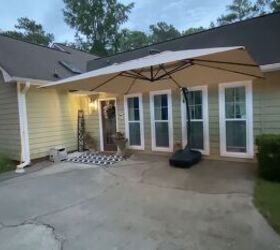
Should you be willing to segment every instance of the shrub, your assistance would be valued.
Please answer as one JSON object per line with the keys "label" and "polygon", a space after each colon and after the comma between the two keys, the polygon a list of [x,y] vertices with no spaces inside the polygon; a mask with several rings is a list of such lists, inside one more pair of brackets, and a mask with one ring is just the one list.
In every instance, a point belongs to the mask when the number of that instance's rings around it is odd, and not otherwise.
{"label": "shrub", "polygon": [[261,135],[257,137],[256,143],[258,147],[258,151],[257,155],[259,170],[259,174],[262,178],[273,181],[279,181],[280,183],[280,135],[267,134],[265,135]]}

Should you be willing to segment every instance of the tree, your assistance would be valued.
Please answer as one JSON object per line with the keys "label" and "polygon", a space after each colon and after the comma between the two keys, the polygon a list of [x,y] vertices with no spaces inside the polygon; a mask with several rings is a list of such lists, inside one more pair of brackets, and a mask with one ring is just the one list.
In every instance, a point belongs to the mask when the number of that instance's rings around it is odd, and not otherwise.
{"label": "tree", "polygon": [[252,4],[249,0],[234,0],[232,4],[227,6],[226,8],[229,13],[218,18],[217,21],[219,25],[222,25],[235,22],[237,21],[241,21],[248,18],[252,17],[253,8],[254,8]]}
{"label": "tree", "polygon": [[146,33],[139,31],[131,31],[127,29],[123,29],[119,35],[118,44],[118,48],[119,52],[121,52],[129,50],[134,49],[148,45],[150,42],[149,38],[146,34]]}
{"label": "tree", "polygon": [[117,40],[119,36],[119,32],[120,26],[126,22],[129,14],[134,5],[133,3],[126,5],[120,3],[116,0],[64,0],[65,8],[63,11],[66,23],[76,30],[78,35],[83,44],[86,45],[86,49],[90,52],[102,56],[116,52],[117,48]]}
{"label": "tree", "polygon": [[180,36],[182,34],[172,25],[168,25],[167,23],[163,22],[158,22],[158,23],[154,25],[150,25],[150,30],[151,34],[150,38],[152,43],[155,43],[172,39]]}
{"label": "tree", "polygon": [[229,13],[225,15],[220,16],[217,20],[218,25],[223,25],[231,23],[238,21],[240,21],[267,13],[269,11],[269,7],[271,0],[257,0],[254,2],[249,1],[251,0],[233,0],[232,4],[227,6],[227,10]]}
{"label": "tree", "polygon": [[54,35],[50,33],[46,33],[43,28],[42,25],[37,23],[33,20],[31,20],[25,17],[22,17],[18,19],[18,23],[15,27],[16,31],[8,31],[1,33],[3,34],[13,38],[30,42],[37,44],[44,45],[48,46],[50,43],[54,41]]}
{"label": "tree", "polygon": [[209,27],[209,29],[212,29],[216,27],[215,23],[212,21],[211,20]]}
{"label": "tree", "polygon": [[273,12],[277,12],[280,11],[280,0],[275,0],[271,2],[271,8]]}
{"label": "tree", "polygon": [[201,25],[200,27],[194,28],[190,28],[182,32],[182,35],[187,35],[199,32],[205,30],[205,27],[204,29]]}

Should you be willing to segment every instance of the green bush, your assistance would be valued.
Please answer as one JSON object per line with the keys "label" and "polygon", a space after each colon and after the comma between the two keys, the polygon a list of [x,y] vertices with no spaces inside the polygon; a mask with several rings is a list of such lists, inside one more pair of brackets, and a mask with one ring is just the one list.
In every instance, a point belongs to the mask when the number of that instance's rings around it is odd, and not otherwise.
{"label": "green bush", "polygon": [[257,137],[256,143],[258,147],[258,151],[257,155],[259,170],[259,175],[263,178],[272,181],[276,181],[280,182],[280,135],[268,134],[264,135],[261,135]]}
{"label": "green bush", "polygon": [[7,157],[3,155],[0,155],[0,173],[1,173],[13,170],[15,169],[15,165],[13,161],[12,161]]}

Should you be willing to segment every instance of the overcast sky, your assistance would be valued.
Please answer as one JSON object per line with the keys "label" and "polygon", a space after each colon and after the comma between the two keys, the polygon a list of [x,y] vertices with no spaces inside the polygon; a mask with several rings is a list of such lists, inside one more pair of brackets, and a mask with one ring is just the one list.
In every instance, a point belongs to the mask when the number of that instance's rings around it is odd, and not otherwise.
{"label": "overcast sky", "polygon": [[[131,2],[135,2],[135,6],[130,15],[129,21],[124,25],[130,29],[147,31],[150,24],[153,24],[160,21],[164,21],[175,26],[178,30],[184,30],[193,27],[201,26],[208,27],[211,21],[215,21],[218,16],[225,11],[225,6],[233,1],[231,0],[158,0],[119,0],[126,4]],[[64,21],[62,11],[64,5],[63,0],[1,0],[0,9],[0,29],[4,31],[7,30],[12,30],[18,17],[26,17],[33,19],[42,24],[47,31],[54,33],[56,42],[73,41],[74,39],[74,31],[70,29]]]}

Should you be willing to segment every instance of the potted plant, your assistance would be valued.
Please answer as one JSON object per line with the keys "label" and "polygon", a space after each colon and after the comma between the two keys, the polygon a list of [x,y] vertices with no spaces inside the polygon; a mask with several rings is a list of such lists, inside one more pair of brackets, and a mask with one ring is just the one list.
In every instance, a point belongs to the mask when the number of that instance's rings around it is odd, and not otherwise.
{"label": "potted plant", "polygon": [[116,132],[112,137],[114,142],[117,146],[117,155],[123,157],[127,156],[126,155],[126,144],[128,140],[125,137],[124,133],[120,132]]}

